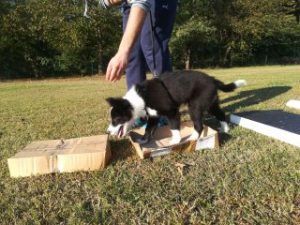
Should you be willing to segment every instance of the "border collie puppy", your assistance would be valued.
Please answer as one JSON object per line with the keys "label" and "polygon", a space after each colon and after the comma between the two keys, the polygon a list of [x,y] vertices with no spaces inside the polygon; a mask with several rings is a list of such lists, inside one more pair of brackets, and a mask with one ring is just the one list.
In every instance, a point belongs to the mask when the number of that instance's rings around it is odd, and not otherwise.
{"label": "border collie puppy", "polygon": [[226,85],[222,82],[201,72],[191,71],[179,71],[166,73],[157,78],[151,80],[147,80],[134,86],[127,92],[123,98],[106,98],[111,107],[111,117],[112,123],[109,125],[108,132],[121,138],[130,131],[136,119],[142,117],[148,117],[148,122],[145,133],[142,139],[138,140],[141,143],[147,143],[155,130],[159,116],[165,116],[168,120],[171,129],[172,137],[169,145],[177,144],[181,141],[180,130],[180,114],[179,109],[182,104],[187,104],[190,116],[194,126],[194,130],[189,139],[192,140],[199,138],[203,128],[202,118],[206,111],[215,116],[220,122],[222,132],[229,132],[229,127],[225,118],[225,113],[220,109],[218,94],[218,90],[225,92],[230,92],[239,87],[246,85],[246,80],[238,80],[232,83]]}

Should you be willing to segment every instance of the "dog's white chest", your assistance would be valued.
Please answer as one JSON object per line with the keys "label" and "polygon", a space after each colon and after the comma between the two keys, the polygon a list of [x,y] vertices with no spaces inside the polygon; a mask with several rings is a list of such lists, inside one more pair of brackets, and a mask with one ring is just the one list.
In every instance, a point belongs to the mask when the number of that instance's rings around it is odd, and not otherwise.
{"label": "dog's white chest", "polygon": [[151,116],[158,116],[158,114],[156,110],[149,108],[151,107],[146,107],[147,114]]}

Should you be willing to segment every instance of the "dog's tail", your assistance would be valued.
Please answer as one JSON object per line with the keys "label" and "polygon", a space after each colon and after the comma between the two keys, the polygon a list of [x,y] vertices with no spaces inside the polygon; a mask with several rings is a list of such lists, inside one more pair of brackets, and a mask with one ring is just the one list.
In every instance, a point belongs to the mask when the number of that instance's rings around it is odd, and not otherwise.
{"label": "dog's tail", "polygon": [[218,89],[224,92],[229,92],[233,91],[237,88],[247,85],[247,84],[246,80],[237,80],[233,82],[228,84],[224,84],[223,82],[219,80],[215,80],[216,82],[216,86],[217,84]]}

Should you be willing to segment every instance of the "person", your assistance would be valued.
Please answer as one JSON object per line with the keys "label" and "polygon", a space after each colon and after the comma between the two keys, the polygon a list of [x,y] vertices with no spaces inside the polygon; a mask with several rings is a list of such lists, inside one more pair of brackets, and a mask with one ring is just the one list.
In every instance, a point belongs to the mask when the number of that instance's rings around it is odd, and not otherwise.
{"label": "person", "polygon": [[[149,69],[155,77],[159,77],[164,72],[173,70],[172,69],[170,54],[168,46],[174,24],[177,5],[177,0],[131,0],[125,1],[123,0],[122,8],[123,18],[123,35],[117,52],[112,58],[107,66],[106,75],[106,80],[113,82],[120,80],[122,73],[125,71],[128,90],[134,85],[141,82],[146,79],[146,73]],[[113,0],[102,0],[104,6],[106,6],[110,3],[113,3]]]}
{"label": "person", "polygon": [[[155,77],[159,77],[164,72],[171,71],[172,69],[170,54],[168,45],[172,32],[174,24],[178,0],[100,0],[101,5],[105,8],[122,3],[121,7],[123,15],[123,35],[117,52],[110,61],[107,67],[106,74],[106,81],[115,82],[121,79],[122,74],[125,70],[127,85],[129,90],[132,86],[145,80],[147,70],[150,70]],[[134,126],[135,127],[147,126],[147,118],[140,118],[135,121]],[[164,117],[160,117],[158,121],[158,127],[166,125],[167,121]]]}

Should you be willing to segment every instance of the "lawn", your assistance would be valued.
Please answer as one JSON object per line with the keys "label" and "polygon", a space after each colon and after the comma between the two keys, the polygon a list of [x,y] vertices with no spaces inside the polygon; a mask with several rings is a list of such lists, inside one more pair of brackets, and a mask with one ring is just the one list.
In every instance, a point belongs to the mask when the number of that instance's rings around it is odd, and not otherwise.
{"label": "lawn", "polygon": [[[69,79],[53,79],[38,81],[16,81],[0,83],[0,224],[47,224],[51,225],[58,224],[198,224],[300,224],[300,149],[236,126],[231,125],[231,129],[228,135],[221,135],[221,149],[184,154],[174,154],[155,161],[139,160],[127,139],[112,141],[113,161],[104,171],[44,175],[30,178],[10,179],[6,160],[33,140],[67,138],[103,134],[108,124],[108,106],[104,99],[109,96],[121,96],[126,91],[125,80],[112,84],[104,81],[103,77],[85,77]],[[295,113],[300,113],[285,107],[286,101],[293,98],[300,99],[300,66],[270,66],[226,69],[210,69],[205,71],[226,82],[238,79],[246,79],[249,85],[232,93],[220,93],[223,107],[227,113],[241,111],[278,109]],[[193,164],[184,171],[184,176],[180,175],[175,164],[186,162]],[[205,122],[216,128],[216,122],[208,117]]]}

